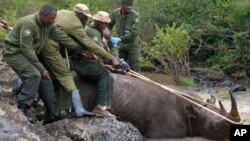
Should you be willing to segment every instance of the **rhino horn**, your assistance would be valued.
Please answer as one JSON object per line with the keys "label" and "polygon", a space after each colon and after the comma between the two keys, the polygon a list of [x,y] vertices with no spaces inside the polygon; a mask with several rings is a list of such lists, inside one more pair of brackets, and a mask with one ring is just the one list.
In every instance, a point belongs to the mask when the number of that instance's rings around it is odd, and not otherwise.
{"label": "rhino horn", "polygon": [[238,121],[237,122],[241,121],[241,119],[238,112],[237,105],[235,98],[233,95],[232,91],[230,89],[229,92],[231,100],[231,106],[232,104],[231,109],[231,111],[229,113],[228,118],[234,121]]}
{"label": "rhino horn", "polygon": [[223,105],[219,99],[220,112],[220,114],[224,116],[228,116],[228,114],[225,109]]}

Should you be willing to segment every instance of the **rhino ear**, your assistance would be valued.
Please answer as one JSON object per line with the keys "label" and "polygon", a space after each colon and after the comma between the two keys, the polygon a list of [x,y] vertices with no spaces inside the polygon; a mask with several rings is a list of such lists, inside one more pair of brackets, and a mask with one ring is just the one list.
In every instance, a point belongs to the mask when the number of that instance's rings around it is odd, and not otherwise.
{"label": "rhino ear", "polygon": [[216,100],[215,96],[211,95],[210,99],[207,99],[207,103],[209,103],[215,105]]}
{"label": "rhino ear", "polygon": [[187,110],[188,117],[195,118],[195,119],[198,118],[197,110],[196,112],[194,108],[192,105],[188,105],[190,106],[186,106],[186,110]]}
{"label": "rhino ear", "polygon": [[228,114],[225,109],[223,105],[219,99],[220,112],[220,114],[224,116],[228,116]]}

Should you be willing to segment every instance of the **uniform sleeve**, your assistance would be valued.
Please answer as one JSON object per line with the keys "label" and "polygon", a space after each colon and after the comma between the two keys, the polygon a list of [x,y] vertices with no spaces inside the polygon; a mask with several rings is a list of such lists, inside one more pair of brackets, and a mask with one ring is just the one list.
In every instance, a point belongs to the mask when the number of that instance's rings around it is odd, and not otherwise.
{"label": "uniform sleeve", "polygon": [[22,53],[32,64],[33,65],[42,73],[46,70],[45,69],[43,65],[40,62],[36,54],[34,47],[34,39],[33,39],[35,31],[33,30],[32,26],[27,23],[25,24],[23,24],[20,28],[20,49]]}
{"label": "uniform sleeve", "polygon": [[120,37],[122,42],[126,42],[131,41],[134,37],[138,36],[139,30],[139,23],[140,19],[139,15],[136,15],[132,25],[131,28],[130,28],[128,33],[126,33]]}
{"label": "uniform sleeve", "polygon": [[103,45],[101,41],[96,37],[96,40],[95,38],[95,34],[91,31],[90,27],[86,26],[84,29],[84,31],[89,38],[100,47],[103,47]]}
{"label": "uniform sleeve", "polygon": [[61,45],[64,47],[65,47],[71,50],[75,50],[78,46],[78,44],[70,37],[65,33],[67,32],[64,32],[61,28],[54,26],[52,29],[50,36],[50,38],[56,41]]}
{"label": "uniform sleeve", "polygon": [[113,57],[110,53],[106,52],[103,48],[100,47],[90,39],[83,29],[84,28],[78,28],[76,29],[71,32],[71,37],[72,35],[74,39],[78,41],[78,43],[79,43],[83,46],[87,48],[88,50],[97,55],[105,58],[106,59],[111,59]]}

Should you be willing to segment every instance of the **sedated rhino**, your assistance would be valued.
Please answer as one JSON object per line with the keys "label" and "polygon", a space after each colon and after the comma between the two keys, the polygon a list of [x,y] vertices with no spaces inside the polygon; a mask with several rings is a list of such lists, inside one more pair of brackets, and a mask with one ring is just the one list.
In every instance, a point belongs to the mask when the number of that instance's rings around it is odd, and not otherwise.
{"label": "sedated rhino", "polygon": [[[229,126],[233,124],[241,124],[241,120],[237,110],[237,104],[232,94],[230,93],[232,103],[232,107],[229,113],[226,112],[220,101],[220,109],[208,103],[205,103],[198,99],[187,96],[183,96],[162,88],[161,86],[136,78],[129,76],[114,74],[114,87],[112,99],[112,107],[115,113],[121,120],[130,122],[139,129],[139,130],[146,138],[180,138],[190,136],[199,136],[219,140],[229,140]],[[96,91],[94,85],[78,77],[75,80],[83,98],[83,103],[87,109],[92,110],[95,104]]]}

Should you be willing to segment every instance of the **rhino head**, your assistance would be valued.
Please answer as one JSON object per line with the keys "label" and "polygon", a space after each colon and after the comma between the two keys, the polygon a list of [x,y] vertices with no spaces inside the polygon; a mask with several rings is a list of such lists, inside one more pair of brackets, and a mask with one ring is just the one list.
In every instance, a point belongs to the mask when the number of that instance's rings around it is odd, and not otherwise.
{"label": "rhino head", "polygon": [[200,136],[212,139],[221,140],[229,140],[229,137],[230,125],[241,124],[241,119],[238,112],[237,105],[236,101],[231,91],[229,91],[230,96],[231,100],[231,110],[228,114],[225,109],[221,102],[219,102],[220,106],[220,113],[217,113],[204,107],[195,105],[190,105],[186,107],[187,112],[188,116],[188,128],[190,136]]}

